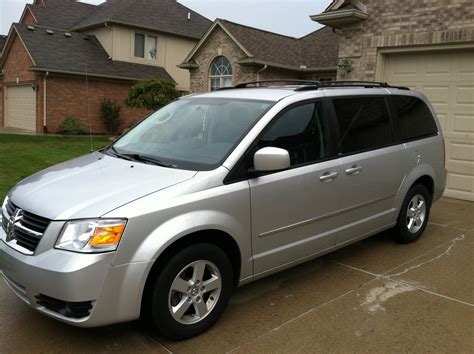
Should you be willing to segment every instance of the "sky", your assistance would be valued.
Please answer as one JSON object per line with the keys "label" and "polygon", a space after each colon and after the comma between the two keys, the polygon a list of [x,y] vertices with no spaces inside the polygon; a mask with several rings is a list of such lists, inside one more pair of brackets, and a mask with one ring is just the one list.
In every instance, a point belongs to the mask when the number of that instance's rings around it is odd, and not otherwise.
{"label": "sky", "polygon": [[[309,16],[320,13],[331,3],[331,0],[179,0],[179,2],[208,18],[212,20],[218,17],[246,25],[274,32],[296,37],[301,37],[321,27],[320,25],[310,19]],[[19,22],[25,4],[34,2],[23,0],[0,0],[0,34],[7,34],[10,28],[12,22]],[[83,2],[98,4],[103,0],[84,0]]]}

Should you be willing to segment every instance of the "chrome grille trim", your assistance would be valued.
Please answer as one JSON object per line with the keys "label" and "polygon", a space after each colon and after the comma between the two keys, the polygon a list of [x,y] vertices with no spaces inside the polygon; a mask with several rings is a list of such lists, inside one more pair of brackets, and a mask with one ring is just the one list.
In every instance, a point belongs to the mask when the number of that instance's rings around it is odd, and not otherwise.
{"label": "chrome grille trim", "polygon": [[[33,255],[43,235],[50,223],[50,220],[21,209],[22,214],[18,221],[13,226],[13,238],[5,243],[20,252],[29,255]],[[8,200],[5,208],[7,215],[3,214],[2,223],[2,227],[7,234],[10,221],[10,219],[20,208],[14,204],[11,200]]]}

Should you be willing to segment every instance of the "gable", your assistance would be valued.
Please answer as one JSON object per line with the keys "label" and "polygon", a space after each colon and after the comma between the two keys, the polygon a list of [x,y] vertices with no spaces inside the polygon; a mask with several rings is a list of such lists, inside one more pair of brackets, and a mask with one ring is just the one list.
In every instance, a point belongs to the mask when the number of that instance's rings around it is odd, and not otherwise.
{"label": "gable", "polygon": [[198,63],[207,61],[207,59],[219,56],[220,55],[226,56],[231,62],[235,62],[244,58],[248,57],[246,53],[240,47],[221,27],[216,27],[209,35],[206,39],[205,43],[200,46],[193,56],[193,59]]}
{"label": "gable", "polygon": [[2,68],[4,71],[3,82],[16,82],[17,76],[21,81],[35,80],[35,74],[30,69],[35,65],[31,57],[17,33],[14,30],[9,37],[8,42],[6,45],[2,58],[3,63]]}

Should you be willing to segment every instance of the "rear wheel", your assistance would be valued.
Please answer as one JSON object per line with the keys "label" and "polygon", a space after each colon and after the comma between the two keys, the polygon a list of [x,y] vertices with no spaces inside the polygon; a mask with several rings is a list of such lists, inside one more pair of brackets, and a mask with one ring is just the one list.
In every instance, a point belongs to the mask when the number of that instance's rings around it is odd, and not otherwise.
{"label": "rear wheel", "polygon": [[156,330],[163,335],[169,338],[178,340],[193,337],[205,331],[215,323],[223,312],[230,298],[233,287],[233,272],[232,265],[224,251],[215,245],[205,243],[192,245],[178,252],[169,259],[158,274],[152,280],[149,297],[144,310],[148,318]]}
{"label": "rear wheel", "polygon": [[420,184],[417,184],[410,189],[406,196],[401,208],[397,223],[394,229],[394,235],[396,240],[401,243],[409,243],[414,242],[420,238],[427,225],[429,217],[431,204],[431,196],[426,187]]}

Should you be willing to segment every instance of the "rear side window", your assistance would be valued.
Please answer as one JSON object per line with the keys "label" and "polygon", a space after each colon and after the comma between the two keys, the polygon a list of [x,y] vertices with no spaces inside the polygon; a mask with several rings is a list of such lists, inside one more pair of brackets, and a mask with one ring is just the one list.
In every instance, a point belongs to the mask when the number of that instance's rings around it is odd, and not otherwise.
{"label": "rear side window", "polygon": [[393,100],[395,108],[398,114],[400,138],[404,141],[411,140],[418,138],[425,137],[437,134],[438,130],[432,114],[426,104],[421,100],[415,97],[405,96],[393,96]]}
{"label": "rear side window", "polygon": [[383,97],[354,97],[356,98],[334,99],[333,101],[339,125],[340,137],[338,144],[339,150],[344,154],[373,149],[389,145],[393,142],[390,120],[385,100]]}

